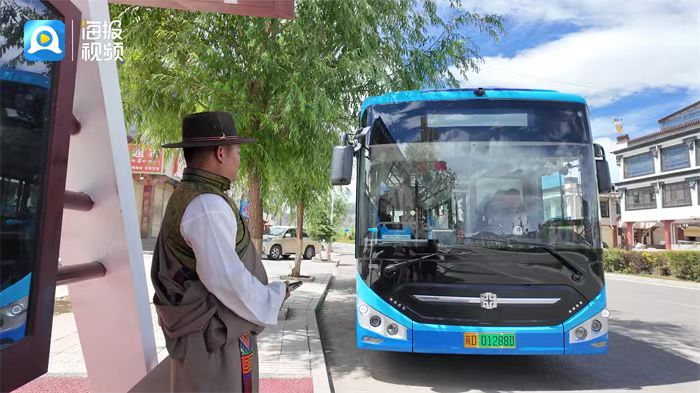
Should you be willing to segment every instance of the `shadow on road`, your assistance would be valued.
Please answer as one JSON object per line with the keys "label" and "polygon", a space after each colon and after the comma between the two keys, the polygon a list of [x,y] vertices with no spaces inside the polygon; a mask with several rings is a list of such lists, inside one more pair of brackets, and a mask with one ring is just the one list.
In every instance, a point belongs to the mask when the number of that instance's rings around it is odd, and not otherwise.
{"label": "shadow on road", "polygon": [[[500,391],[524,390],[528,391],[553,390],[638,389],[700,380],[700,365],[675,353],[669,348],[680,345],[697,352],[696,337],[685,337],[690,333],[673,324],[635,321],[611,321],[610,352],[602,356],[480,356],[434,355],[365,351],[355,349],[354,326],[354,279],[336,276],[319,317],[323,345],[333,382],[337,392],[354,391],[374,391],[370,386],[377,381],[397,385],[424,387],[436,392],[459,392],[471,390]],[[352,383],[362,385],[363,389],[354,389]]]}

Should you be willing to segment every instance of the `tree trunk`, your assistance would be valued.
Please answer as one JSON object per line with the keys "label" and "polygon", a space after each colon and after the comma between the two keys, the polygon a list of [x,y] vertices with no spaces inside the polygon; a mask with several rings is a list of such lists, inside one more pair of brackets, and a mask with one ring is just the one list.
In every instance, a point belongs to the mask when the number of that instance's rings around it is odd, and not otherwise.
{"label": "tree trunk", "polygon": [[263,216],[262,201],[260,193],[260,176],[255,173],[254,164],[249,164],[247,173],[249,185],[248,195],[250,206],[249,226],[251,234],[251,240],[258,253],[260,253],[262,249],[262,239],[264,227],[263,224]]}
{"label": "tree trunk", "polygon": [[322,243],[321,257],[321,261],[327,261],[331,258],[329,258],[328,249],[328,243],[325,242],[325,239]]}
{"label": "tree trunk", "polygon": [[296,211],[297,251],[295,258],[294,266],[291,273],[291,277],[300,277],[301,273],[301,267],[302,259],[304,254],[303,243],[303,231],[304,209],[304,202],[302,201],[298,203]]}

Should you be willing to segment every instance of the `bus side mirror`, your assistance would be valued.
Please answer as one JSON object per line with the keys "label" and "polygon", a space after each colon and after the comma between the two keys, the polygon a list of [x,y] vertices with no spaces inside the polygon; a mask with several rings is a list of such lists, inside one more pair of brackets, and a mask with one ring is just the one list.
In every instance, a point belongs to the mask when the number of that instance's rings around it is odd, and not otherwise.
{"label": "bus side mirror", "polygon": [[350,185],[352,174],[352,165],[354,149],[352,145],[345,145],[343,146],[336,146],[333,148],[331,164],[331,183],[334,185]]}
{"label": "bus side mirror", "polygon": [[595,158],[598,188],[599,193],[608,193],[612,190],[612,186],[608,163],[605,157],[605,152],[603,148],[598,144],[594,144],[594,152]]}

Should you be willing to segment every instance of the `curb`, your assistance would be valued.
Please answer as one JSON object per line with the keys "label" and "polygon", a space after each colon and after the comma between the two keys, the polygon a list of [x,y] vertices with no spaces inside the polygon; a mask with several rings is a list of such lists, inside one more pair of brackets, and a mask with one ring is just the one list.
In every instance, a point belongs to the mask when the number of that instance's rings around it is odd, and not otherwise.
{"label": "curb", "polygon": [[621,281],[638,283],[671,287],[683,289],[691,289],[700,290],[700,283],[688,281],[684,281],[651,277],[646,277],[642,276],[605,272],[605,278],[617,281]]}
{"label": "curb", "polygon": [[323,350],[316,315],[316,313],[323,304],[327,295],[333,275],[331,275],[321,296],[314,300],[311,306],[307,311],[307,325],[309,341],[311,373],[313,389],[314,393],[331,393],[332,391],[328,374],[324,351]]}

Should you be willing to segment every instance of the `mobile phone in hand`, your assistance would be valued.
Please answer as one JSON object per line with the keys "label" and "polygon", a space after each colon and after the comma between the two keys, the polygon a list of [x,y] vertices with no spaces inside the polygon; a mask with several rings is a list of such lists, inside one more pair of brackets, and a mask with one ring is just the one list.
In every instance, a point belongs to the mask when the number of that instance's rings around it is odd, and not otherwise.
{"label": "mobile phone in hand", "polygon": [[289,284],[288,285],[289,291],[292,291],[300,287],[303,283],[302,281],[296,281]]}

